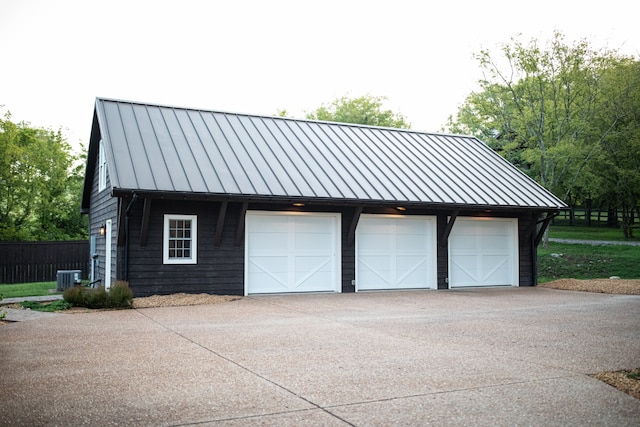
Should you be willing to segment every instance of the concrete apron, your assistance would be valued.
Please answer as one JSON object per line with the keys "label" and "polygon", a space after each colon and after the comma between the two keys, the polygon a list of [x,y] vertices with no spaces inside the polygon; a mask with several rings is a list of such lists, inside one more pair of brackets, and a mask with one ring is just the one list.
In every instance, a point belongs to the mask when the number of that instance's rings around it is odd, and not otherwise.
{"label": "concrete apron", "polygon": [[422,291],[244,297],[238,301],[216,305],[68,314],[0,326],[0,357],[3,362],[1,419],[19,425],[83,424],[170,425],[430,425],[637,425],[640,415],[640,401],[588,376],[593,372],[640,367],[640,297],[569,292],[538,288],[507,288],[446,291]]}

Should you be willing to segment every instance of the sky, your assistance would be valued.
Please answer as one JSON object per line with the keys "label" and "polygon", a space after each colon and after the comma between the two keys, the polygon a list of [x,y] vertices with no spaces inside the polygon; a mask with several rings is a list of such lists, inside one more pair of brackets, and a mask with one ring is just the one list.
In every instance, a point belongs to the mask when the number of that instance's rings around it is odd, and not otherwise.
{"label": "sky", "polygon": [[0,115],[10,111],[14,122],[27,121],[34,126],[60,130],[75,148],[88,143],[96,97],[271,116],[284,109],[297,118],[341,96],[387,96],[385,107],[404,115],[417,131],[439,131],[474,89],[482,72],[473,56],[483,48],[498,53],[500,45],[512,39],[549,41],[556,30],[563,32],[568,42],[585,38],[593,48],[617,49],[620,53],[640,57],[640,33],[635,2],[628,0],[588,1],[558,0],[516,1],[490,0],[407,1],[349,0],[298,1],[264,0],[109,0],[0,0]]}

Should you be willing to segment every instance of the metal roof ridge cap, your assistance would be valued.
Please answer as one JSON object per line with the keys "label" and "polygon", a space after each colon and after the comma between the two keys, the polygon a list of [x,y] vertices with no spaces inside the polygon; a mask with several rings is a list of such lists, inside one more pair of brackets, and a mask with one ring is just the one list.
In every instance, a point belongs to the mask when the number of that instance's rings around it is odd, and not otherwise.
{"label": "metal roof ridge cap", "polygon": [[400,128],[343,122],[332,121],[292,117],[285,117],[254,113],[231,111],[199,107],[190,107],[153,102],[135,101],[115,98],[103,97],[96,97],[96,101],[112,102],[154,107],[175,109],[233,115],[289,121],[308,122],[330,125],[391,130],[392,131],[432,135],[453,136],[478,139],[476,137],[469,135],[421,130]]}

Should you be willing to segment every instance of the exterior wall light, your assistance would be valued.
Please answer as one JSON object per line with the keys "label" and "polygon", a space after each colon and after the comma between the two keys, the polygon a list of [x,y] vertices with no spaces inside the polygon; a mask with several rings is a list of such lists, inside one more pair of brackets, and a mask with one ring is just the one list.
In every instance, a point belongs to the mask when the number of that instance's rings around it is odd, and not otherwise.
{"label": "exterior wall light", "polygon": [[299,203],[300,202],[296,203],[291,204],[295,207],[303,207],[306,205],[303,203]]}
{"label": "exterior wall light", "polygon": [[402,206],[398,206],[395,208],[399,211],[406,211],[406,207]]}
{"label": "exterior wall light", "polygon": [[100,236],[105,236],[106,232],[106,224],[105,226],[104,224],[100,226],[99,231]]}

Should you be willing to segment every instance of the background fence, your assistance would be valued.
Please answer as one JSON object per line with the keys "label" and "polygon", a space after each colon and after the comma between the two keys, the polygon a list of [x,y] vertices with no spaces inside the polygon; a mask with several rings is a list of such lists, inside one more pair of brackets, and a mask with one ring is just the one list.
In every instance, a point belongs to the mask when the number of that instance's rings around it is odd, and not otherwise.
{"label": "background fence", "polygon": [[90,271],[89,241],[84,240],[80,241],[30,242],[0,242],[0,283],[5,284],[55,281],[57,270],[82,270],[82,279],[87,279]]}

